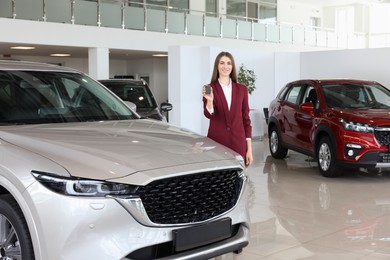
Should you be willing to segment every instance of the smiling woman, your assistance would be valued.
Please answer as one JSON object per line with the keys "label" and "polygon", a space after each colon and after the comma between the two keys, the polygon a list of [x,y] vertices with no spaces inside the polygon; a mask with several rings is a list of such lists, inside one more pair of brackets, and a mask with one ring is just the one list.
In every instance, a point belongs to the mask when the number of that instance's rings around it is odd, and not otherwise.
{"label": "smiling woman", "polygon": [[253,162],[251,139],[252,137],[252,131],[251,120],[249,116],[248,91],[247,87],[237,81],[237,75],[236,68],[233,56],[228,52],[220,52],[215,59],[213,71],[210,82],[211,92],[206,92],[206,85],[202,88],[204,115],[210,120],[208,132],[207,136],[217,142],[226,146],[240,154],[244,159],[247,167]]}

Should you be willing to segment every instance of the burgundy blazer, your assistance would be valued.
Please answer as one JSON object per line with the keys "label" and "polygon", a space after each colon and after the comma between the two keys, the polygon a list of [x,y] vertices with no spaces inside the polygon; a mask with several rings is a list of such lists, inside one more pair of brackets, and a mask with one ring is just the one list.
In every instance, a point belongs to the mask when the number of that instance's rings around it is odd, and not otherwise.
{"label": "burgundy blazer", "polygon": [[207,100],[203,98],[204,115],[210,119],[209,127],[207,136],[215,141],[228,147],[242,155],[245,160],[246,157],[246,152],[247,148],[246,143],[246,138],[252,138],[252,130],[251,121],[249,115],[248,90],[246,86],[238,83],[232,82],[232,97],[231,106],[229,111],[227,102],[222,88],[218,81],[211,84],[214,96],[213,106],[214,104],[214,113],[210,114],[206,108]]}

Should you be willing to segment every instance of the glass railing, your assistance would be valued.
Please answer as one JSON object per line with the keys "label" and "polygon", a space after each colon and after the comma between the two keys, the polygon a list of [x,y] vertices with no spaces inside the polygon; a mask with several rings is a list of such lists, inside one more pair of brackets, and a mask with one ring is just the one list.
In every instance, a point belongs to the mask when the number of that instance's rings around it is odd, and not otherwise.
{"label": "glass railing", "polygon": [[189,35],[196,35],[208,37],[216,37],[252,41],[330,48],[341,48],[346,49],[390,46],[389,35],[376,35],[369,41],[367,35],[359,34],[340,34],[331,29],[310,27],[295,24],[279,23],[274,24],[264,23],[254,18],[227,16],[219,16],[214,13],[209,13],[193,10],[170,8],[160,6],[136,3],[124,0],[0,0],[0,17],[15,19],[23,19],[47,22],[52,22],[125,29]]}

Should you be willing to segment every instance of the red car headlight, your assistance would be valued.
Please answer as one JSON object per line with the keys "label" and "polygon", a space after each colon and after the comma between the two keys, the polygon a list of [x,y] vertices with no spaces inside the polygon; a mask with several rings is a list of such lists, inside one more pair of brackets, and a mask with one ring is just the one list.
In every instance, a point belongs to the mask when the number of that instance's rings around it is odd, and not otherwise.
{"label": "red car headlight", "polygon": [[370,125],[362,123],[350,121],[344,119],[340,119],[340,121],[343,125],[345,130],[347,130],[357,132],[370,133],[374,133],[374,127]]}

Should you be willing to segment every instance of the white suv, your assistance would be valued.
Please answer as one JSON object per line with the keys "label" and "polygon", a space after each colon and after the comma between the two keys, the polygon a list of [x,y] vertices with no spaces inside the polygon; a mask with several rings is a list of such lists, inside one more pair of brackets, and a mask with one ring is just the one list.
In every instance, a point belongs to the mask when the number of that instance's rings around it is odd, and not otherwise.
{"label": "white suv", "polygon": [[45,64],[11,61],[0,61],[0,253],[2,259],[40,259],[44,260],[63,259],[208,259],[228,252],[239,251],[249,243],[249,219],[246,204],[247,179],[241,157],[209,139],[163,122],[141,118],[130,110],[122,100],[85,74],[72,69]]}

